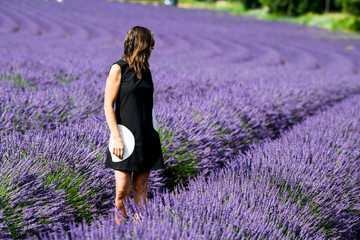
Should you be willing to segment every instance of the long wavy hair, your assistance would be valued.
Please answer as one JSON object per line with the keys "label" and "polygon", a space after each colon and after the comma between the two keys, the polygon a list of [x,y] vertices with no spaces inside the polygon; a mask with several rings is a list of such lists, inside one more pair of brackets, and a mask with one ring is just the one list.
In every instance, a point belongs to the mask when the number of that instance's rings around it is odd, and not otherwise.
{"label": "long wavy hair", "polygon": [[124,53],[122,59],[128,63],[129,67],[133,72],[137,73],[141,73],[141,71],[145,71],[149,69],[150,66],[148,61],[152,50],[155,44],[155,40],[154,35],[152,31],[144,27],[139,26],[135,26],[128,31],[124,43]]}

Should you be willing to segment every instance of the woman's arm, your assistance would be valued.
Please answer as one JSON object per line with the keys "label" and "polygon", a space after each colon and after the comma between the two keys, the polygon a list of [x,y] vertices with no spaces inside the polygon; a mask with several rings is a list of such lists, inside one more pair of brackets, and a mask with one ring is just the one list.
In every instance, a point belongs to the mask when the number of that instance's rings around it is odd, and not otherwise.
{"label": "woman's arm", "polygon": [[106,119],[108,125],[111,132],[111,134],[114,138],[119,138],[121,139],[120,133],[117,125],[116,118],[114,110],[114,103],[116,99],[120,85],[121,81],[121,67],[117,64],[113,64],[110,69],[109,74],[106,81],[105,91],[104,98],[104,107]]}

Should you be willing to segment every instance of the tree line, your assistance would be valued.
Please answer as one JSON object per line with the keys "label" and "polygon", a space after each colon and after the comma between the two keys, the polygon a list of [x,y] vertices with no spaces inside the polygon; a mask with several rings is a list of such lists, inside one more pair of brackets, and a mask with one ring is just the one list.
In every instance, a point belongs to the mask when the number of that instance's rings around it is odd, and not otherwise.
{"label": "tree line", "polygon": [[360,16],[360,0],[297,0],[240,0],[243,4],[246,9],[250,9],[257,8],[265,6],[269,8],[269,12],[272,13],[291,16],[298,16],[305,13],[310,12],[318,13],[335,12],[345,12],[356,16]]}

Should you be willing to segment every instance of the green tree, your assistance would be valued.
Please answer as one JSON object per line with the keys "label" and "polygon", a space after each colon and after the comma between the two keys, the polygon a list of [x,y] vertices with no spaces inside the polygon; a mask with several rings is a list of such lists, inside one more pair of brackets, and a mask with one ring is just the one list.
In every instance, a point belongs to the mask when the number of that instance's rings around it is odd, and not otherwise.
{"label": "green tree", "polygon": [[245,8],[246,9],[250,9],[257,8],[261,7],[261,2],[260,4],[259,0],[241,0],[241,1],[243,4]]}
{"label": "green tree", "polygon": [[[283,15],[293,16],[297,16],[309,12],[317,13],[321,13],[325,12],[327,5],[331,12],[335,10],[340,10],[338,5],[336,4],[334,0],[316,0],[318,1],[310,0],[259,0],[264,6],[268,6],[270,13],[275,13]],[[358,1],[360,0],[355,0]]]}
{"label": "green tree", "polygon": [[344,12],[345,12],[349,13],[353,15],[360,16],[360,0],[336,0],[337,4],[342,6],[343,13]]}

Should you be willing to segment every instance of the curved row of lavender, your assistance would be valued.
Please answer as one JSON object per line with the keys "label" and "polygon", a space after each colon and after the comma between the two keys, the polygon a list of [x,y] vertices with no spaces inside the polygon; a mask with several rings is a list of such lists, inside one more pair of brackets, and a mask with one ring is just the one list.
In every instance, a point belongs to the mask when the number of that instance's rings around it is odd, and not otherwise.
{"label": "curved row of lavender", "polygon": [[262,22],[205,10],[189,10],[96,0],[62,1],[19,0],[0,3],[0,53],[6,57],[0,58],[1,74],[0,89],[0,186],[0,230],[10,236],[21,236],[47,230],[55,231],[72,220],[81,221],[84,216],[90,223],[91,217],[107,213],[113,206],[115,184],[113,172],[104,168],[104,152],[110,134],[103,111],[103,94],[107,73],[111,64],[120,58],[123,51],[122,44],[128,29],[136,25],[143,25],[154,31],[156,39],[155,49],[150,60],[155,89],[155,108],[167,169],[151,172],[149,191],[172,189],[176,183],[186,183],[189,177],[204,176],[223,166],[238,153],[247,149],[251,143],[256,143],[265,138],[276,138],[280,132],[301,121],[308,116],[360,91],[359,72],[360,55],[351,48],[360,49],[359,41],[344,39],[344,35],[327,32],[321,29],[277,22]]}
{"label": "curved row of lavender", "polygon": [[[360,233],[360,141],[360,96],[356,95],[327,110],[309,118],[283,134],[280,138],[258,144],[253,144],[249,150],[235,158],[218,172],[212,172],[206,182],[204,176],[191,181],[187,188],[177,187],[175,192],[158,195],[148,201],[146,211],[140,211],[143,215],[142,221],[130,221],[119,226],[115,222],[113,213],[93,222],[91,226],[84,224],[72,225],[69,232],[65,231],[58,236],[47,237],[41,234],[41,239],[355,239]],[[125,204],[128,209],[136,207],[133,201]]]}

